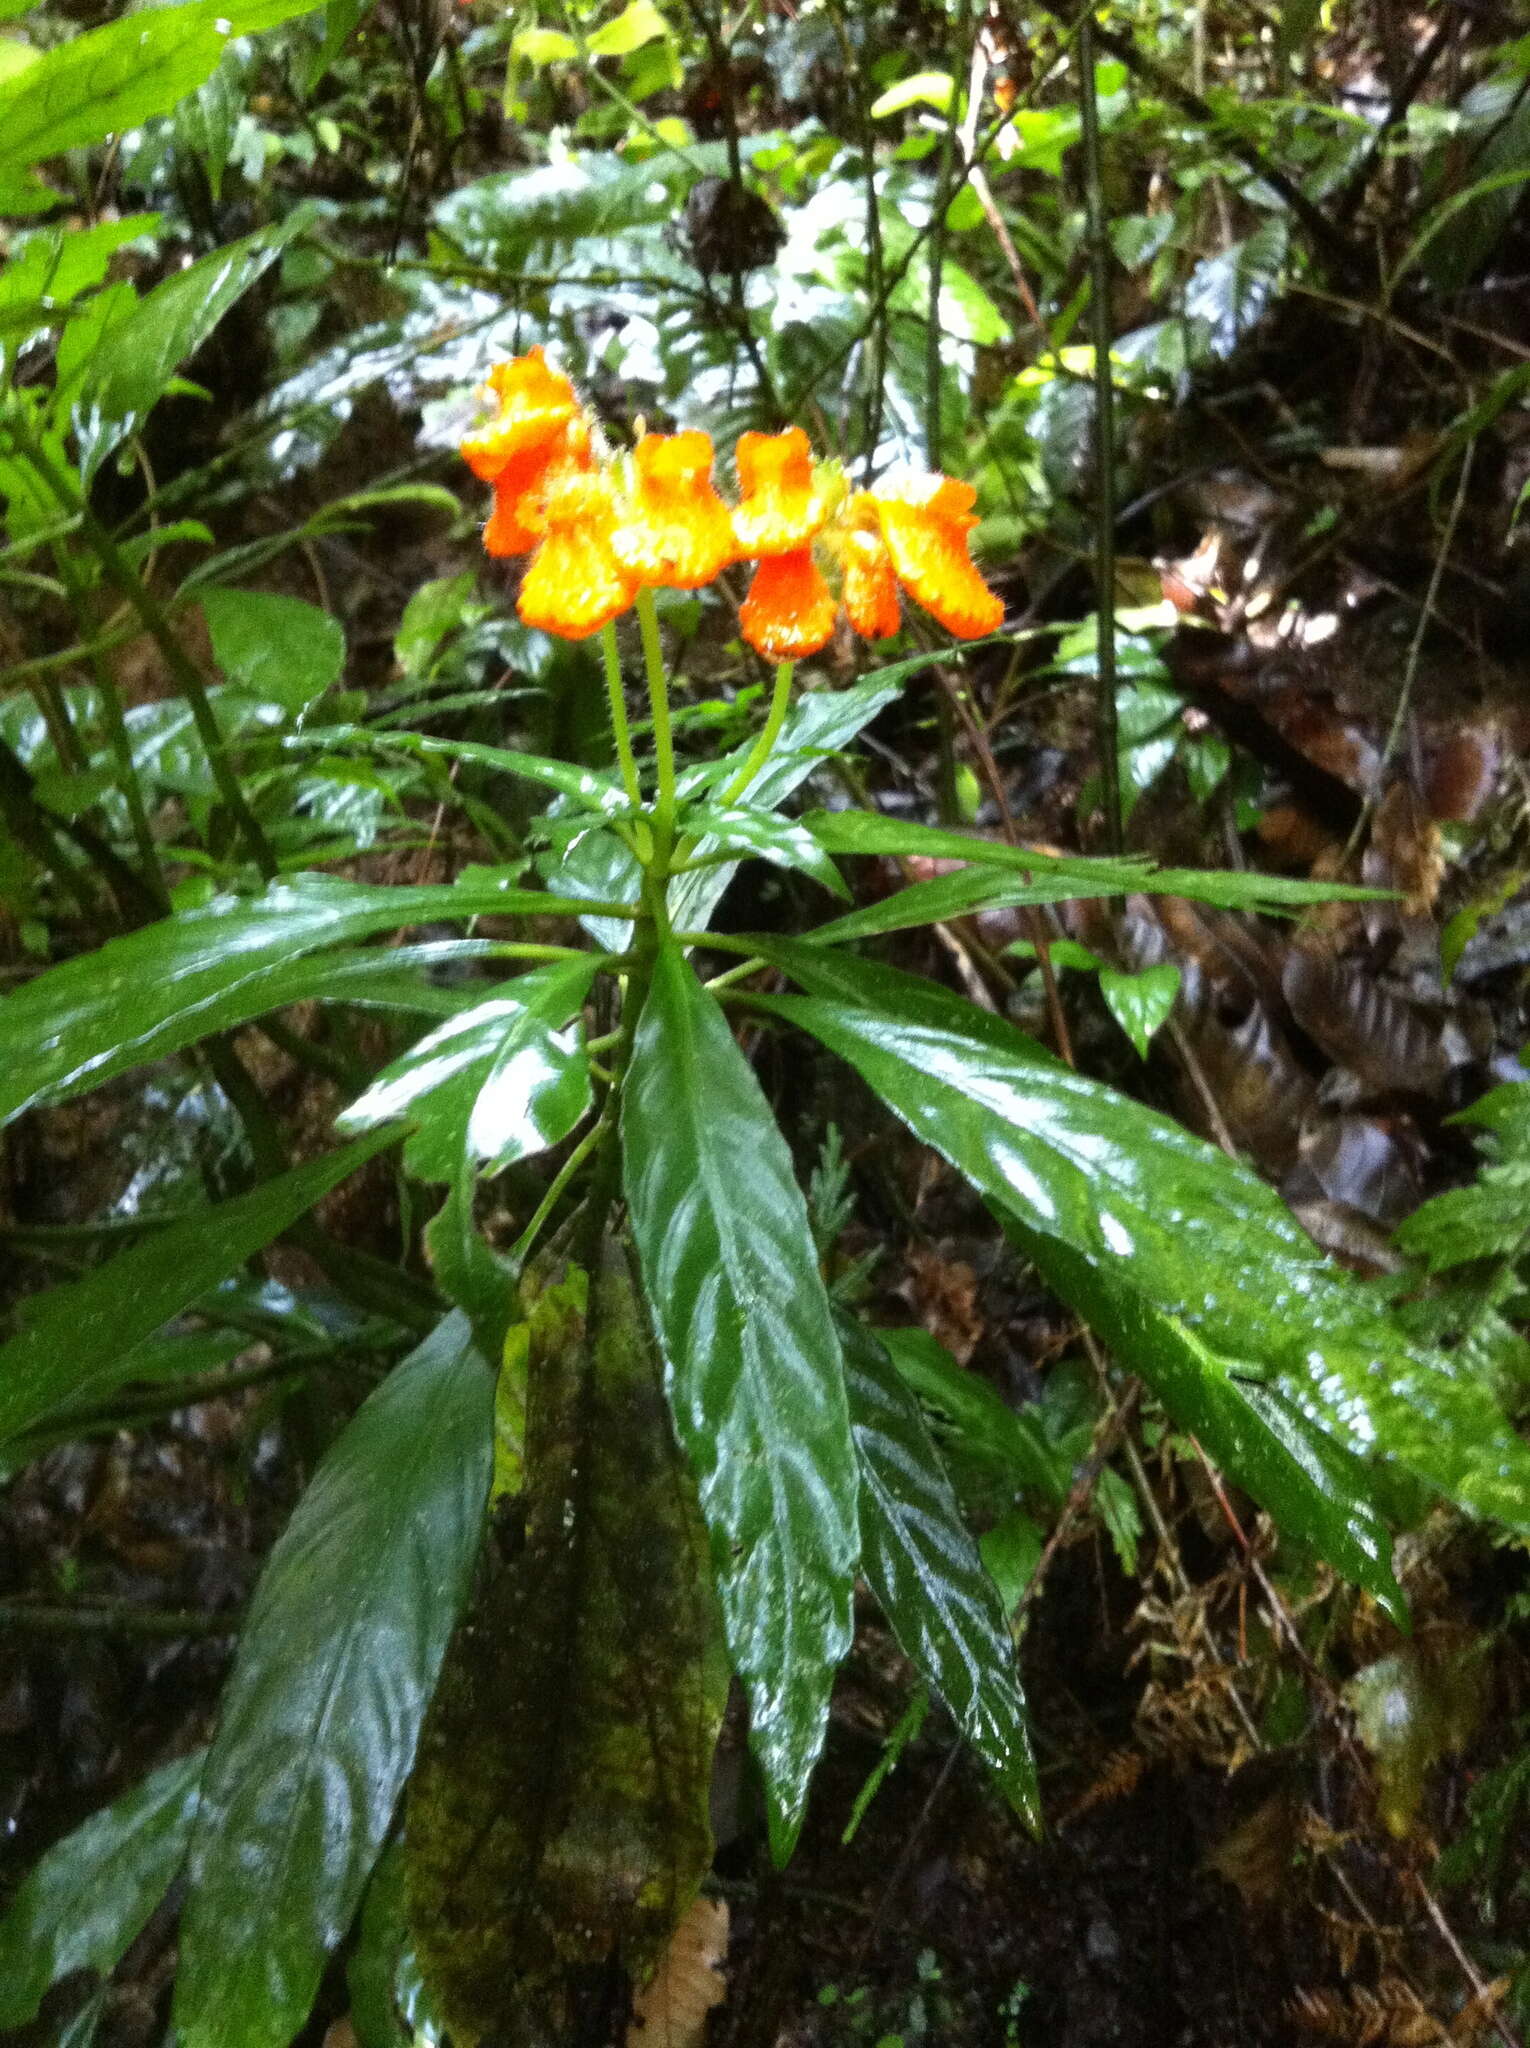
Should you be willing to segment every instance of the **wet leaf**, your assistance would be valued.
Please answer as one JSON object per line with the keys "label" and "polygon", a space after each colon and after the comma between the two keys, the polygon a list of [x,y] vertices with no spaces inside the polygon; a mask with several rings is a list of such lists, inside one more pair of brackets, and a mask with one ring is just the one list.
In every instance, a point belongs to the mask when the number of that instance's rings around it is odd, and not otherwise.
{"label": "wet leaf", "polygon": [[753,854],[779,866],[801,870],[837,896],[848,901],[849,889],[812,834],[798,821],[784,818],[772,811],[750,805],[717,806],[701,804],[683,807],[679,823],[685,835],[706,839],[716,853]]}
{"label": "wet leaf", "polygon": [[198,596],[209,631],[214,657],[230,684],[264,702],[277,703],[294,715],[303,711],[339,679],[345,659],[345,635],[333,616],[304,601],[268,592],[203,587]]}
{"label": "wet leaf", "polygon": [[884,1329],[876,1333],[905,1383],[922,1400],[946,1414],[972,1447],[1007,1466],[1016,1487],[1035,1490],[1058,1507],[1065,1499],[1071,1479],[1070,1461],[1038,1429],[1030,1416],[1013,1410],[980,1374],[964,1369],[924,1330]]}
{"label": "wet leaf", "polygon": [[1053,1287],[1078,1310],[1122,1362],[1141,1376],[1177,1426],[1199,1440],[1210,1459],[1250,1494],[1283,1532],[1307,1543],[1347,1578],[1368,1590],[1394,1619],[1405,1621],[1405,1603],[1391,1567],[1391,1539],[1362,1462],[1308,1421],[1274,1389],[1232,1376],[1235,1362],[1218,1355],[1183,1319],[1151,1306],[1116,1274],[1106,1273],[1052,1239],[1010,1226],[1012,1236]]}
{"label": "wet leaf", "polygon": [[[107,335],[86,368],[71,408],[79,437],[82,472],[88,481],[109,453],[140,428],[165,391],[175,372],[207,339],[224,315],[278,258],[286,245],[315,222],[316,209],[302,204],[272,224],[239,241],[231,242],[164,279]],[[267,597],[266,606],[297,606],[297,600]],[[327,622],[337,637],[339,628]]]}
{"label": "wet leaf", "polygon": [[259,898],[218,897],[204,907],[164,919],[44,973],[8,998],[0,1015],[0,1122],[43,1100],[53,1101],[244,1021],[269,1007],[268,987],[279,1005],[323,992],[323,962],[310,981],[291,975],[293,956],[425,920],[497,915],[542,915],[581,909],[538,892],[475,877],[455,885],[375,886],[310,874],[272,885]]}
{"label": "wet leaf", "polygon": [[1163,962],[1135,973],[1125,973],[1103,966],[1099,975],[1100,990],[1109,1010],[1129,1037],[1140,1058],[1146,1058],[1152,1038],[1170,1016],[1181,986],[1181,970],[1171,962]]}
{"label": "wet leaf", "polygon": [[0,1444],[38,1425],[63,1404],[95,1399],[139,1376],[136,1348],[278,1236],[328,1192],[392,1140],[383,1132],[298,1167],[240,1196],[200,1211],[166,1227],[76,1280],[32,1301],[23,1329],[0,1349]]}
{"label": "wet leaf", "polygon": [[1525,1248],[1530,1227],[1530,1082],[1509,1082],[1493,1090],[1453,1118],[1454,1122],[1476,1125],[1487,1134],[1480,1142],[1484,1157],[1477,1179],[1467,1186],[1436,1195],[1400,1225],[1395,1240],[1407,1253],[1425,1260],[1432,1274],[1483,1259],[1518,1257]]}
{"label": "wet leaf", "polygon": [[851,1585],[859,1551],[855,1507],[858,1484],[838,1343],[805,1205],[784,1139],[720,1011],[673,945],[659,954],[625,1086],[622,1117],[626,1191],[647,1294],[669,1365],[670,1395],[679,1434],[698,1475],[702,1511],[709,1524],[732,1660],[750,1698],[752,1744],[767,1783],[774,1853],[784,1860],[800,1827],[811,1772],[823,1740],[832,1675],[851,1642]]}
{"label": "wet leaf", "polygon": [[468,2040],[562,2038],[566,2001],[615,1958],[638,1974],[656,1961],[712,1859],[707,1796],[727,1685],[703,1526],[663,1393],[662,1365],[622,1247],[608,1240],[593,1285],[577,1266],[530,1289],[523,1548],[488,1564],[481,1592],[452,1643],[410,1791],[406,1841],[410,1914],[419,1959],[454,2033]]}
{"label": "wet leaf", "polygon": [[454,1312],[370,1396],[325,1457],[263,1571],[223,1701],[190,1853],[190,1890],[181,1928],[175,2016],[181,2048],[284,2048],[308,2014],[330,1952],[349,1928],[393,1816],[478,1546],[491,1459],[492,1376],[472,1346],[466,1318]]}
{"label": "wet leaf", "polygon": [[198,4],[170,7],[120,19],[59,44],[23,71],[0,83],[0,209],[21,211],[52,203],[54,194],[23,175],[41,160],[127,130],[169,109],[213,73],[233,37],[256,33],[307,10],[307,0],[200,0]]}
{"label": "wet leaf", "polygon": [[599,961],[592,954],[550,963],[499,985],[490,996],[437,1027],[381,1072],[368,1089],[337,1120],[336,1128],[349,1135],[407,1118],[414,1129],[404,1148],[407,1169],[427,1180],[453,1181],[464,1154],[494,1171],[566,1137],[591,1104],[590,1080],[580,1029],[561,1029],[584,1002]]}
{"label": "wet leaf", "polygon": [[1034,1831],[1040,1824],[1039,1791],[1006,1616],[916,1402],[874,1332],[841,1324],[851,1419],[861,1470],[862,1572],[909,1659],[941,1694],[962,1732],[993,1771],[1008,1801]]}
{"label": "wet leaf", "polygon": [[801,1026],[851,1063],[912,1130],[1022,1226],[1057,1244],[1187,1327],[1219,1356],[1257,1376],[1274,1376],[1300,1408],[1355,1449],[1382,1449],[1473,1510],[1530,1528],[1530,1450],[1510,1427],[1490,1390],[1451,1359],[1416,1349],[1395,1320],[1324,1261],[1282,1203],[1258,1178],[1162,1117],[1070,1071],[1012,1026],[927,982],[808,943],[751,935],[749,945],[812,991],[809,997],[753,997],[755,1005]]}
{"label": "wet leaf", "polygon": [[0,1927],[0,2027],[21,2027],[34,2019],[49,1986],[79,1969],[107,1975],[127,1950],[175,1878],[184,1859],[196,1809],[205,1751],[200,1750],[161,1768],[111,1806],[95,1814],[47,1852],[26,1879]]}

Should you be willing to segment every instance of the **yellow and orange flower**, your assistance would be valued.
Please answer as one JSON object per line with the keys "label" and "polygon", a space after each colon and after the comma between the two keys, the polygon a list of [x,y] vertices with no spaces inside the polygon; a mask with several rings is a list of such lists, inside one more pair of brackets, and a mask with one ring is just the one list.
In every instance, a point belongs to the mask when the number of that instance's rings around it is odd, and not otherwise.
{"label": "yellow and orange flower", "polygon": [[[984,582],[968,553],[975,492],[971,485],[936,474],[903,474],[866,491],[850,492],[836,464],[816,464],[804,430],[743,434],[735,451],[741,497],[731,513],[713,487],[713,444],[705,433],[643,434],[626,463],[598,460],[592,421],[569,380],[535,347],[489,373],[497,413],[462,443],[462,455],[495,495],[483,542],[492,556],[531,554],[517,606],[524,622],[566,638],[584,638],[619,617],[645,585],[699,589],[735,559],[759,563],[739,619],[745,639],[777,663],[804,658],[828,644],[842,602],[854,631],[871,640],[892,635],[901,623],[900,587],[959,638],[975,638],[998,629],[1004,603]],[[839,598],[824,575],[820,552],[837,576]]]}
{"label": "yellow and orange flower", "polygon": [[523,579],[516,607],[524,624],[570,639],[583,639],[600,630],[632,605],[640,581],[619,559],[612,544],[621,514],[615,487],[607,472],[569,467],[549,478],[536,500],[524,502],[522,509],[537,536],[537,544]]}
{"label": "yellow and orange flower", "polygon": [[738,463],[744,499],[733,521],[740,557],[758,559],[761,565],[739,617],[745,639],[770,660],[800,659],[820,650],[831,639],[838,608],[814,555],[815,542],[839,564],[844,607],[854,630],[868,640],[895,634],[901,621],[900,586],[959,638],[976,638],[997,630],[1005,613],[1002,600],[987,586],[970,558],[968,537],[975,524],[973,486],[936,474],[900,473],[871,490],[847,494],[843,482],[813,465],[805,434],[795,429],[781,436],[744,435],[739,444]]}
{"label": "yellow and orange flower", "polygon": [[713,447],[709,435],[693,430],[670,435],[644,433],[639,439],[632,454],[632,484],[625,516],[612,538],[617,559],[641,584],[690,589],[706,586],[736,555],[730,512],[712,485]]}

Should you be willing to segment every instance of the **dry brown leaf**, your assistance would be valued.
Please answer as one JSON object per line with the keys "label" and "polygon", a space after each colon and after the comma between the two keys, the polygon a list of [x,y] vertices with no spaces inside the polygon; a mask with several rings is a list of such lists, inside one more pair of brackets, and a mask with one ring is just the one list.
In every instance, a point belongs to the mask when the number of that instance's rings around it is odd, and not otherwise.
{"label": "dry brown leaf", "polygon": [[727,1987],[723,1969],[728,1947],[729,1913],[726,1902],[698,1895],[680,1921],[652,1979],[634,1997],[633,2018],[626,2037],[630,2048],[702,2048],[708,2013],[726,1999]]}
{"label": "dry brown leaf", "polygon": [[984,1334],[985,1326],[977,1307],[977,1280],[973,1268],[966,1262],[944,1256],[939,1248],[912,1244],[907,1251],[909,1276],[900,1290],[927,1330],[964,1366],[969,1362]]}

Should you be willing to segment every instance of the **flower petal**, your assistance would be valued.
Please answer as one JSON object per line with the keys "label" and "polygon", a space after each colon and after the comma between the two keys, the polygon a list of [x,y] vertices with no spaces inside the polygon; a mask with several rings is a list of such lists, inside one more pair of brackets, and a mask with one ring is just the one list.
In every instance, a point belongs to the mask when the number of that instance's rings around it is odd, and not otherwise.
{"label": "flower petal", "polygon": [[768,659],[777,662],[800,659],[820,650],[832,638],[837,610],[835,600],[813,556],[811,546],[773,555],[762,560],[740,612],[740,626],[746,641]]}
{"label": "flower petal", "polygon": [[567,469],[553,479],[535,508],[534,517],[543,535],[523,579],[517,607],[523,623],[568,639],[584,639],[629,608],[637,591],[637,580],[616,560],[610,541],[616,518],[615,492],[608,475]]}
{"label": "flower petal", "polygon": [[565,423],[551,442],[524,449],[511,459],[494,480],[494,506],[482,537],[486,552],[497,558],[531,551],[546,528],[541,507],[550,479],[593,468],[588,429],[581,417]]}
{"label": "flower petal", "polygon": [[644,584],[693,589],[709,583],[736,556],[730,514],[712,484],[713,449],[709,435],[693,430],[672,435],[644,434],[633,451],[634,487],[628,516],[613,534],[613,548],[619,561]]}
{"label": "flower petal", "polygon": [[843,572],[843,602],[853,628],[861,637],[871,640],[893,636],[901,627],[901,611],[896,574],[883,536],[875,503],[867,493],[858,493],[846,509],[844,530],[839,541]]}
{"label": "flower petal", "polygon": [[873,493],[883,536],[898,580],[942,625],[959,638],[975,638],[996,631],[1004,619],[1004,601],[988,587],[970,559],[967,536],[978,521],[971,511],[977,493],[970,484],[935,474],[884,480]]}
{"label": "flower petal", "polygon": [[738,555],[748,558],[767,558],[802,549],[825,524],[832,509],[832,497],[818,486],[808,436],[799,426],[775,435],[747,432],[737,442],[736,459],[741,498],[732,520]]}
{"label": "flower petal", "polygon": [[498,415],[460,443],[463,457],[481,481],[494,483],[515,459],[556,444],[566,426],[578,416],[581,407],[569,378],[547,366],[542,348],[536,345],[524,355],[493,367],[486,383],[499,401]]}

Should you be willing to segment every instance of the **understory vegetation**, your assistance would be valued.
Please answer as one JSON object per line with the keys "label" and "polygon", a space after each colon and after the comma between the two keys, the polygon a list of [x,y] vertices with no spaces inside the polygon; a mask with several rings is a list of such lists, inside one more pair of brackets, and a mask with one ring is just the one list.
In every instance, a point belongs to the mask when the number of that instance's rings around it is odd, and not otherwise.
{"label": "understory vegetation", "polygon": [[1530,19],[1514,0],[976,6],[973,0],[169,0],[0,0],[0,2036],[25,2048],[1093,2048],[1093,2044],[1522,2043],[1530,2021],[1530,226]]}

